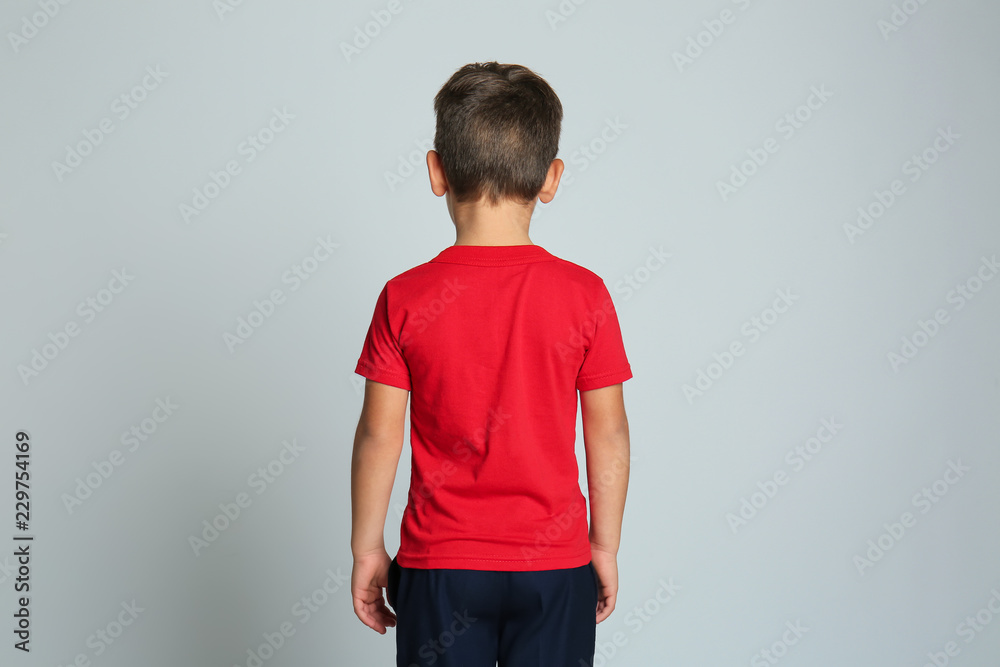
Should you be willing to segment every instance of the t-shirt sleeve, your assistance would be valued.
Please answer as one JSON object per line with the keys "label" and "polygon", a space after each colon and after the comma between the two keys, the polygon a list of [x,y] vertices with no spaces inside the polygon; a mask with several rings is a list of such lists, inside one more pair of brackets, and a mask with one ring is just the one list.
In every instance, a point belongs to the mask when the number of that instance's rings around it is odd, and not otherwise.
{"label": "t-shirt sleeve", "polygon": [[592,334],[586,347],[583,361],[577,377],[576,388],[581,391],[591,390],[620,383],[633,377],[624,347],[623,340],[617,315],[613,302],[605,284],[601,281],[598,297],[588,315],[585,330]]}
{"label": "t-shirt sleeve", "polygon": [[392,330],[390,322],[390,306],[388,296],[388,284],[383,288],[377,300],[373,316],[355,371],[356,373],[374,381],[408,390],[412,389],[409,369],[403,354],[402,348]]}

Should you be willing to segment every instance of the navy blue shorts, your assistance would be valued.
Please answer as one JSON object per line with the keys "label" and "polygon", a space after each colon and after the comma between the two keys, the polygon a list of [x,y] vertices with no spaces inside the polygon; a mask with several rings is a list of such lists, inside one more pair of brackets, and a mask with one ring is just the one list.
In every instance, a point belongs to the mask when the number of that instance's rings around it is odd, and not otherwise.
{"label": "navy blue shorts", "polygon": [[487,571],[456,569],[422,569],[401,567],[394,557],[390,565],[386,597],[397,616],[396,635],[396,667],[588,667],[592,666],[595,650],[598,577],[591,563],[576,568],[534,571]]}

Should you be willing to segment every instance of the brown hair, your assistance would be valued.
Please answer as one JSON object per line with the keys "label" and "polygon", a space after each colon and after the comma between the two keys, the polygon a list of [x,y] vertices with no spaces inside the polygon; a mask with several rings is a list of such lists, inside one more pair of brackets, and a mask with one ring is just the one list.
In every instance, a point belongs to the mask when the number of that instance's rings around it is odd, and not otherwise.
{"label": "brown hair", "polygon": [[506,199],[526,203],[533,201],[543,185],[550,165],[557,153],[563,112],[560,100],[547,82],[528,68],[519,65],[488,62],[467,64],[456,71],[435,96],[436,129],[434,148],[440,157],[449,186],[457,202],[479,201],[484,195],[492,206]]}

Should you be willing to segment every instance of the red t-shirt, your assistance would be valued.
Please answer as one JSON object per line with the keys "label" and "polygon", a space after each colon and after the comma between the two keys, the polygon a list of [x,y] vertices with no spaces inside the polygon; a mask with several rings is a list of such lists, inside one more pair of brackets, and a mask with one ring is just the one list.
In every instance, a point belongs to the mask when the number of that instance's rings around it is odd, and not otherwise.
{"label": "red t-shirt", "polygon": [[588,519],[575,452],[577,390],[589,390],[620,383],[632,377],[614,305],[601,277],[587,269],[554,256],[538,245],[492,246],[448,246],[433,259],[392,278],[380,292],[356,371],[367,379],[410,390],[411,481],[396,560],[403,567],[511,571],[574,568],[590,562]]}

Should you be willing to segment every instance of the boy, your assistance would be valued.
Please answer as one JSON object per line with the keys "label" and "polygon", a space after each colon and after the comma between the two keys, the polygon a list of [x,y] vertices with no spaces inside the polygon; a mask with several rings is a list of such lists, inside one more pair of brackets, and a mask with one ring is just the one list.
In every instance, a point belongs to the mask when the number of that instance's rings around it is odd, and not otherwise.
{"label": "boy", "polygon": [[[621,384],[632,376],[613,303],[602,278],[584,268],[554,256],[531,242],[527,231],[536,200],[552,201],[565,165],[556,156],[562,117],[561,102],[547,83],[527,68],[492,62],[469,64],[457,70],[435,97],[436,136],[427,160],[432,192],[444,197],[457,232],[456,242],[432,259],[389,280],[381,291],[355,372],[368,378],[352,457],[352,593],[357,617],[380,634],[396,626],[397,666],[495,667],[590,667],[594,658],[596,626],[613,612],[618,588],[617,554],[629,472],[629,437]],[[390,560],[383,541],[384,524],[402,444],[406,399],[410,398],[412,478],[396,557]],[[591,514],[589,529],[574,448],[577,390],[580,394]]]}

